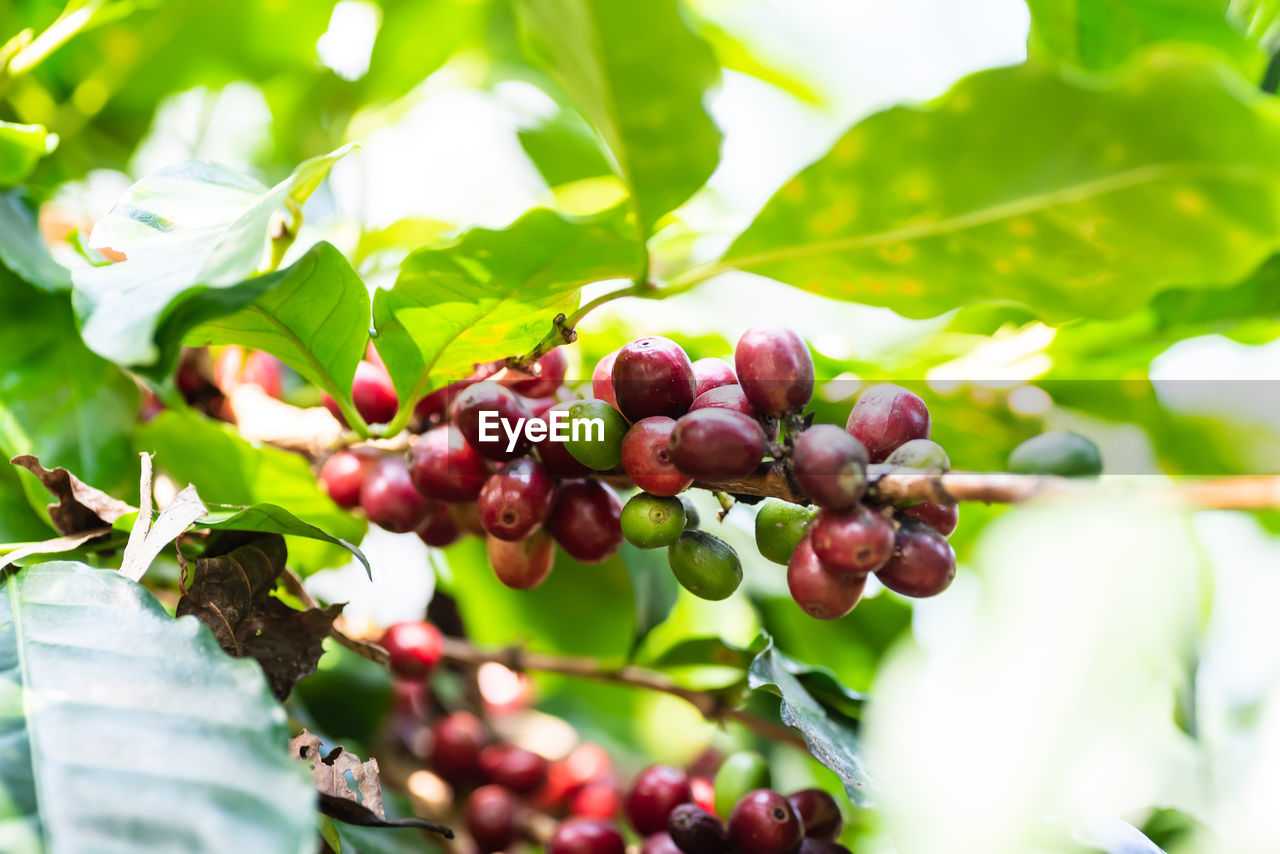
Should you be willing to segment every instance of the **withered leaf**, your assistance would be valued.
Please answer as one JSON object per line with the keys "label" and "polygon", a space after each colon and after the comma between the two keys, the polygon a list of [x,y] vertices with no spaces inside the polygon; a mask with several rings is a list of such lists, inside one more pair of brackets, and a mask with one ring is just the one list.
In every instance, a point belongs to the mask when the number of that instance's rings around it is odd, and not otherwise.
{"label": "withered leaf", "polygon": [[12,464],[26,469],[33,473],[58,501],[48,506],[51,519],[59,533],[65,536],[72,536],[109,527],[122,516],[135,511],[134,507],[82,482],[64,468],[58,467],[51,470],[44,467],[34,455],[20,455],[11,459]]}

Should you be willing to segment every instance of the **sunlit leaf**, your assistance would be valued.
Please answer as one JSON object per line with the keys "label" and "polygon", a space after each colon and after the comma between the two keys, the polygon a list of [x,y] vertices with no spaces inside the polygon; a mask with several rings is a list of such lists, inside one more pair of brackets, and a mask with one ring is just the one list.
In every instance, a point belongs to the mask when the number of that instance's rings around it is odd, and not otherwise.
{"label": "sunlit leaf", "polygon": [[38,125],[23,125],[0,121],[0,187],[21,182],[28,176],[38,161],[56,147],[58,139],[55,134],[50,134],[45,127]]}
{"label": "sunlit leaf", "polygon": [[0,193],[0,263],[29,283],[45,291],[62,291],[71,289],[71,280],[69,271],[53,259],[39,231],[35,214],[17,192]]}

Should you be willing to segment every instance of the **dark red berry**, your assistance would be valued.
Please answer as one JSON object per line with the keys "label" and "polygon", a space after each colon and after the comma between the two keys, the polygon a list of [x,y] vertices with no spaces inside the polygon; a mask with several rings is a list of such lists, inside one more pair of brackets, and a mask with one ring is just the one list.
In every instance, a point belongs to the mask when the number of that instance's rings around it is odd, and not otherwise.
{"label": "dark red berry", "polygon": [[899,528],[895,537],[892,558],[875,573],[884,586],[903,595],[919,598],[934,596],[942,592],[951,584],[956,572],[956,561],[953,549],[943,536],[931,527],[915,521],[905,521]]}
{"label": "dark red berry", "polygon": [[424,496],[447,502],[470,502],[477,498],[490,473],[486,462],[465,440],[461,432],[453,425],[441,425],[426,432],[416,439],[410,451],[410,471],[414,484]]}
{"label": "dark red berry", "polygon": [[658,496],[673,496],[687,488],[693,482],[693,478],[679,471],[672,461],[669,449],[670,436],[676,425],[676,420],[661,416],[653,416],[636,422],[625,434],[621,447],[621,459],[624,470],[636,486],[648,493]]}
{"label": "dark red berry", "polygon": [[487,555],[496,576],[503,584],[515,589],[532,589],[541,584],[552,570],[555,558],[555,543],[545,531],[537,531],[531,536],[519,541],[506,541],[490,535],[486,539]]}
{"label": "dark red berry", "polygon": [[850,850],[844,846],[832,840],[821,838],[805,837],[798,850],[798,854],[851,854]]}
{"label": "dark red berry", "polygon": [[482,524],[488,533],[500,539],[513,541],[524,539],[540,528],[549,517],[555,500],[555,481],[540,464],[530,458],[522,458],[510,462],[486,481],[477,502]]}
{"label": "dark red berry", "polygon": [[737,412],[753,418],[757,416],[756,410],[747,397],[741,386],[735,384],[720,386],[709,390],[699,395],[690,407],[690,411],[708,408],[717,408]]}
{"label": "dark red berry", "polygon": [[595,479],[563,482],[557,492],[555,502],[546,527],[559,546],[572,558],[584,563],[598,563],[613,555],[621,547],[623,540],[621,522],[622,504],[612,488]]}
{"label": "dark red berry", "polygon": [[843,510],[851,508],[861,499],[867,488],[866,467],[868,460],[867,452],[860,442],[835,425],[821,424],[806,429],[795,438],[792,460],[796,482],[815,503],[824,508]]}
{"label": "dark red berry", "polygon": [[511,791],[499,785],[485,785],[472,792],[466,803],[465,820],[469,832],[481,852],[489,853],[507,850],[516,839],[518,830],[517,815],[519,805]]}
{"label": "dark red berry", "polygon": [[668,833],[664,831],[646,837],[641,848],[641,854],[682,854],[681,850],[675,844]]}
{"label": "dark red berry", "polygon": [[426,545],[438,548],[443,548],[457,541],[463,533],[459,527],[451,511],[451,505],[446,503],[429,499],[427,512],[424,519],[414,531]]}
{"label": "dark red berry", "polygon": [[618,409],[618,404],[614,390],[612,378],[614,364],[620,350],[615,350],[602,358],[595,367],[592,374],[592,397],[605,401]]}
{"label": "dark red berry", "polygon": [[564,443],[553,439],[554,421],[562,418],[552,413],[565,412],[564,426],[559,429],[563,431],[569,429],[567,417],[569,408],[573,405],[573,401],[558,402],[551,406],[539,417],[547,425],[546,436],[536,441],[533,446],[539,458],[551,474],[563,478],[578,478],[591,474],[592,470],[573,457]]}
{"label": "dark red berry", "polygon": [[685,854],[723,854],[731,849],[727,831],[721,820],[695,803],[677,805],[668,816],[668,833],[677,846]]}
{"label": "dark red berry", "polygon": [[366,422],[371,424],[390,422],[395,416],[399,407],[397,395],[386,369],[368,361],[362,361],[357,364],[352,386],[351,397],[355,409]]}
{"label": "dark red berry", "polygon": [[877,570],[889,559],[894,549],[894,527],[882,514],[863,506],[858,506],[848,511],[821,510],[816,516],[809,532],[813,550],[819,559],[833,572],[864,574]]}
{"label": "dark red berry", "polygon": [[695,396],[700,396],[704,393],[714,388],[737,384],[738,380],[733,368],[724,360],[712,357],[695,360],[692,364],[696,383]]}
{"label": "dark red berry", "polygon": [[850,414],[845,430],[863,444],[867,451],[871,462],[882,462],[898,447],[910,440],[930,437],[930,416],[924,401],[909,390],[890,384],[880,384],[867,389],[858,400]]}
{"label": "dark red berry", "polygon": [[415,406],[415,414],[424,419],[447,415],[454,400],[460,392],[476,381],[472,380],[462,380],[439,388],[420,399]]}
{"label": "dark red berry", "polygon": [[831,620],[840,618],[851,612],[860,599],[866,582],[867,575],[834,572],[823,564],[813,551],[810,537],[806,535],[795,550],[787,566],[787,580],[789,591],[799,607],[808,615],[817,619]]}
{"label": "dark red berry", "polygon": [[246,384],[255,384],[271,397],[278,399],[282,398],[284,370],[283,363],[275,357],[262,351],[252,350],[246,355],[243,367],[240,373],[240,381]]}
{"label": "dark red berry", "polygon": [[563,349],[558,347],[545,353],[532,367],[532,372],[509,371],[503,383],[519,394],[531,398],[540,398],[552,395],[564,381],[567,369],[567,360]]}
{"label": "dark red berry", "polygon": [[429,623],[422,621],[407,621],[393,624],[386,629],[380,641],[390,657],[390,668],[393,674],[402,678],[421,678],[429,674],[443,656],[443,641],[439,630]]}
{"label": "dark red berry", "polygon": [[387,530],[397,533],[406,533],[414,530],[425,518],[429,507],[427,499],[416,489],[410,477],[408,466],[404,458],[398,455],[391,455],[380,459],[369,472],[362,486],[360,503],[370,521]]}
{"label": "dark red berry", "polygon": [[806,837],[834,839],[839,835],[843,820],[838,804],[834,797],[823,789],[811,788],[798,791],[788,796],[787,800],[801,820]]}
{"label": "dark red berry", "polygon": [[729,821],[729,836],[738,854],[793,854],[798,850],[804,834],[802,823],[789,803],[782,795],[767,789],[760,789],[749,793],[733,807]]}
{"label": "dark red berry", "polygon": [[570,812],[576,816],[599,819],[615,819],[621,808],[622,796],[617,784],[609,780],[597,780],[584,784],[572,794],[570,801]]}
{"label": "dark red berry", "polygon": [[904,508],[900,508],[896,511],[899,516],[915,520],[929,526],[945,537],[949,537],[955,530],[958,524],[958,505],[953,504],[926,503]]}
{"label": "dark red berry", "polygon": [[321,467],[318,477],[319,483],[332,500],[343,508],[351,509],[359,505],[361,487],[369,472],[381,456],[379,452],[369,449],[342,449],[329,456]]}
{"label": "dark red berry", "polygon": [[[530,414],[519,397],[511,390],[494,381],[484,381],[471,386],[459,394],[452,405],[452,419],[468,443],[485,458],[498,461],[511,460],[527,452],[529,443],[523,427]],[[513,441],[511,431],[516,434]]]}
{"label": "dark red berry", "polygon": [[739,383],[757,411],[762,414],[777,416],[802,411],[812,397],[815,375],[812,358],[804,339],[792,329],[780,325],[751,328],[740,337],[735,350],[735,365]]}
{"label": "dark red berry", "polygon": [[763,429],[754,419],[736,412],[711,408],[692,412],[679,418],[670,438],[669,448],[672,461],[681,472],[696,479],[719,480],[735,480],[754,473],[767,451],[767,443]]}
{"label": "dark red berry", "polygon": [[688,775],[683,771],[674,767],[657,765],[643,770],[635,779],[627,796],[625,807],[629,821],[638,833],[644,836],[666,830],[668,815],[678,804],[691,802],[692,798]]}
{"label": "dark red berry", "polygon": [[480,752],[478,760],[481,772],[490,783],[501,785],[514,792],[524,794],[538,789],[546,781],[548,764],[546,759],[538,754],[509,744],[494,744],[486,747]]}
{"label": "dark red berry", "polygon": [[[693,776],[690,780],[693,802],[708,812],[715,814],[715,792],[713,780],[703,777]],[[694,769],[698,766],[690,765],[691,773],[697,773]],[[711,765],[707,772],[714,770],[715,766]]]}
{"label": "dark red berry", "polygon": [[448,782],[457,785],[475,778],[479,771],[478,760],[479,754],[487,739],[487,733],[484,726],[476,716],[468,712],[455,712],[437,721],[431,729],[432,734],[428,756],[428,764],[432,771]]}
{"label": "dark red berry", "polygon": [[676,343],[666,338],[651,336],[634,340],[620,349],[613,366],[612,383],[619,409],[628,420],[634,421],[653,416],[679,417],[687,411],[695,398],[696,384],[691,363],[683,349]]}
{"label": "dark red berry", "polygon": [[561,823],[556,829],[546,847],[546,854],[625,854],[625,842],[623,836],[614,823],[597,819],[571,818]]}

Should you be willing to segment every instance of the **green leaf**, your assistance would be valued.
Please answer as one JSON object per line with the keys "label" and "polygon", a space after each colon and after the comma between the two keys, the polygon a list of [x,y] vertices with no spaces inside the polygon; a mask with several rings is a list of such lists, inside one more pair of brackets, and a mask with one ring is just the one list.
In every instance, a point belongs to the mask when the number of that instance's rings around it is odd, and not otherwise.
{"label": "green leaf", "polygon": [[633,205],[644,234],[658,218],[677,207],[706,182],[718,163],[721,134],[702,104],[707,90],[718,83],[719,69],[711,49],[691,32],[681,18],[677,0],[651,0],[645,3],[622,3],[611,0],[519,0],[517,9],[526,50],[546,66],[602,139],[618,175],[632,192]]}
{"label": "green leaf", "polygon": [[93,854],[126,848],[133,853],[217,850],[303,852],[314,850],[315,795],[304,768],[288,755],[285,711],[271,697],[257,664],[226,657],[207,630],[194,619],[173,620],[147,590],[116,573],[67,562],[51,562],[5,576],[0,594],[0,738],[6,758],[0,765],[0,849],[9,852]]}
{"label": "green leaf", "polygon": [[0,263],[29,283],[44,291],[65,291],[71,288],[70,272],[53,259],[39,231],[36,216],[17,192],[0,193]]}
{"label": "green leaf", "polygon": [[[346,552],[334,548],[332,537],[349,543],[361,540],[366,525],[334,504],[320,488],[304,458],[269,446],[257,446],[239,437],[231,427],[189,412],[167,411],[137,430],[134,440],[137,450],[156,453],[155,464],[182,484],[193,483],[206,504],[237,505],[274,505],[287,508],[294,517],[329,534],[329,545],[291,531],[287,538],[290,565],[304,575],[341,561]],[[255,516],[266,524],[259,513],[246,518],[252,522]]]}
{"label": "green leaf", "polygon": [[15,468],[6,465],[0,467],[0,553],[8,552],[14,544],[44,541],[55,535],[49,524],[36,513]]}
{"label": "green leaf", "polygon": [[245,290],[256,290],[259,295],[247,306],[229,314],[217,306],[226,290],[210,290],[196,298],[193,309],[211,318],[192,329],[187,309],[166,319],[165,328],[191,329],[185,340],[190,344],[234,344],[271,353],[336,399],[349,398],[355,368],[365,353],[370,322],[370,301],[367,288],[343,255],[333,246],[322,241],[286,269],[247,281]]}
{"label": "green leaf", "polygon": [[583,179],[613,175],[612,168],[601,152],[598,141],[590,126],[575,111],[562,109],[541,121],[518,130],[518,138],[524,150],[549,186],[556,187]]}
{"label": "green leaf", "polygon": [[839,776],[850,798],[856,805],[865,806],[869,801],[871,782],[865,768],[853,722],[841,713],[822,704],[805,686],[793,671],[798,665],[777,651],[771,639],[766,638],[768,644],[752,663],[749,673],[749,686],[753,689],[764,689],[781,697],[780,712],[783,723],[798,729],[812,755]]}
{"label": "green leaf", "polygon": [[[163,169],[135,184],[91,232],[90,248],[110,248],[127,256],[127,260],[108,265],[77,268],[72,274],[83,337],[94,351],[121,364],[162,374],[169,369],[155,335],[166,319],[188,301],[209,289],[224,289],[220,302],[228,313],[251,302],[260,294],[250,277],[263,260],[269,223],[287,200],[299,205],[312,193],[334,163],[352,148],[348,146],[303,163],[284,181],[272,188],[216,164],[192,160]],[[175,332],[172,322],[167,327],[167,341]]]}
{"label": "green leaf", "polygon": [[1051,318],[1122,315],[1146,305],[1155,293],[1175,284],[1227,286],[1251,272],[1275,248],[1280,221],[1280,107],[1217,66],[1164,51],[1148,55],[1119,79],[1065,76],[1033,64],[978,73],[927,109],[901,107],[870,117],[845,135],[826,156],[781,188],[720,264],[759,273],[825,296],[889,307],[908,316],[928,317],[970,302],[1014,301]]}
{"label": "green leaf", "polygon": [[[636,275],[643,265],[643,249],[626,229],[619,209],[593,218],[566,219],[546,209],[536,209],[503,230],[471,229],[449,246],[416,251],[406,259],[394,287],[374,294],[373,317],[378,336],[378,347],[403,403],[417,399],[426,389],[429,374],[434,386],[469,375],[475,364],[527,351],[551,331],[555,315],[572,312],[580,304],[580,287],[591,282]],[[406,420],[413,407],[402,405],[401,414]]]}
{"label": "green leaf", "polygon": [[38,125],[24,125],[0,121],[0,187],[19,183],[27,177],[40,159],[54,150],[58,142],[57,134],[49,134],[45,127]]}
{"label": "green leaf", "polygon": [[284,508],[273,504],[264,503],[247,507],[218,509],[196,520],[195,527],[226,530],[279,534],[328,542],[346,549],[360,561],[371,575],[371,568],[367,559],[360,549],[344,539],[332,535],[298,518]]}

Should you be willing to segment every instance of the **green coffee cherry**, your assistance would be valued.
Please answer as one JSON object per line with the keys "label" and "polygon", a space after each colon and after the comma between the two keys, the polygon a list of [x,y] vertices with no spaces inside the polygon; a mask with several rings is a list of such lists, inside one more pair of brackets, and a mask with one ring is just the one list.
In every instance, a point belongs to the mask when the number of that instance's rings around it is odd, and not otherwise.
{"label": "green coffee cherry", "polygon": [[725,599],[736,590],[742,579],[742,568],[737,553],[725,542],[703,531],[687,530],[682,533],[677,541],[668,548],[668,561],[678,582],[689,591],[700,598],[716,601]]}
{"label": "green coffee cherry", "polygon": [[698,528],[700,524],[700,514],[693,502],[686,497],[681,497],[685,512],[685,518],[684,529],[689,530]]}
{"label": "green coffee cherry", "polygon": [[760,754],[749,751],[742,751],[731,754],[724,760],[714,780],[715,808],[721,818],[727,820],[734,806],[749,792],[759,789],[767,789],[771,787],[771,773],[767,762]]}
{"label": "green coffee cherry", "polygon": [[[621,443],[629,425],[620,413],[605,401],[594,399],[585,399],[572,403],[569,408],[569,440],[563,443],[567,451],[579,462],[596,471],[606,471],[618,465],[621,459]],[[596,418],[603,424],[603,435],[594,422]]]}
{"label": "green coffee cherry", "polygon": [[1073,432],[1060,430],[1047,432],[1029,439],[1017,446],[1010,455],[1008,467],[1011,472],[1026,474],[1048,474],[1072,477],[1099,475],[1103,469],[1103,463],[1099,449],[1090,439]]}
{"label": "green coffee cherry", "polygon": [[940,444],[928,439],[913,439],[896,448],[885,461],[889,464],[897,467],[910,468],[939,469],[945,470],[950,469],[950,460],[945,450]]}
{"label": "green coffee cherry", "polygon": [[760,554],[769,560],[786,566],[816,513],[816,508],[810,508],[777,499],[770,499],[762,504],[755,520],[755,538]]}
{"label": "green coffee cherry", "polygon": [[639,548],[648,549],[671,545],[678,540],[686,524],[685,506],[678,497],[660,497],[641,492],[632,497],[624,507],[621,516],[621,526],[623,534],[627,541]]}

